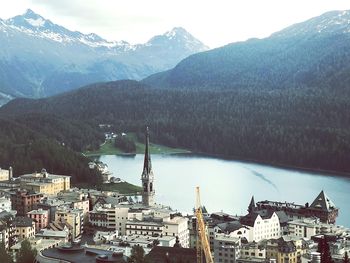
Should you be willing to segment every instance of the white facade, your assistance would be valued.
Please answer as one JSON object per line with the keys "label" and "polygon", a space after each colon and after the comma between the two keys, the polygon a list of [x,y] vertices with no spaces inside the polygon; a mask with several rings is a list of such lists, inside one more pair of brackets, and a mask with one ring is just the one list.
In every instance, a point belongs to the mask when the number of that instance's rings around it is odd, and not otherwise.
{"label": "white facade", "polygon": [[170,218],[147,220],[140,221],[138,220],[131,220],[127,222],[126,226],[127,232],[126,230],[126,235],[144,235],[158,237],[163,236],[178,237],[180,243],[182,247],[187,248],[189,247],[189,238],[188,219],[180,216],[175,216],[177,217]]}
{"label": "white facade", "polygon": [[113,206],[110,204],[106,204],[102,206],[97,208],[93,211],[90,213],[99,214],[106,214],[106,218],[94,219],[90,214],[89,218],[89,222],[93,225],[100,227],[105,227],[112,230],[118,230],[118,231],[121,235],[125,235],[126,233],[126,223],[128,219],[128,217],[129,207],[117,206]]}
{"label": "white facade", "polygon": [[276,239],[280,237],[281,237],[281,228],[278,216],[274,213],[273,213],[270,218],[266,218],[264,219],[259,215],[258,214],[256,218],[253,226],[247,226],[249,230],[249,236],[248,241],[250,242],[254,241],[257,242],[264,239]]}
{"label": "white facade", "polygon": [[94,235],[93,239],[95,243],[102,243],[111,241],[117,238],[118,236],[119,235],[117,230],[113,230],[115,231],[97,231]]}
{"label": "white facade", "polygon": [[11,203],[10,199],[4,198],[6,197],[1,197],[0,200],[0,212],[4,211],[9,212],[11,211]]}
{"label": "white facade", "polygon": [[[10,179],[12,176],[12,170],[8,170],[2,169],[0,167],[0,181],[6,181],[10,180]],[[11,167],[10,169],[12,169]]]}
{"label": "white facade", "polygon": [[179,242],[183,248],[188,248],[189,246],[189,234],[188,223],[188,219],[183,217],[178,216],[174,216],[176,217],[170,218],[170,217],[163,220],[164,227],[163,232],[164,235],[169,236],[177,237],[179,238]]}

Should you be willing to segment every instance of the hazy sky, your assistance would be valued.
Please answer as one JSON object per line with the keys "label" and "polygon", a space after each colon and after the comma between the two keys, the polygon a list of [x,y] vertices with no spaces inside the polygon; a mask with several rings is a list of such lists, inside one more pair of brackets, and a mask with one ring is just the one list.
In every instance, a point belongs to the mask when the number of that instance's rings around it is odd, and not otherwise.
{"label": "hazy sky", "polygon": [[71,30],[76,30],[86,33],[96,33],[109,40],[123,40],[133,43],[143,43],[156,34],[161,34],[177,26],[183,27],[200,40],[212,48],[232,42],[240,41],[255,37],[261,38],[292,24],[300,22],[328,11],[350,9],[350,0],[344,0],[206,0],[0,0],[0,17],[4,19],[23,13],[29,8],[56,23],[64,26]]}

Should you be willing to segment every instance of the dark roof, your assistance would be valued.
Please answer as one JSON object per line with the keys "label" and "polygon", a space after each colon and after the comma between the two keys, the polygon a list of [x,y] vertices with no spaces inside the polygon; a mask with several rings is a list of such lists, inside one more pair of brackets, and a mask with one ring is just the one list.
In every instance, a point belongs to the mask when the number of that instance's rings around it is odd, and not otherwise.
{"label": "dark roof", "polygon": [[176,262],[180,260],[181,258],[182,262],[196,263],[196,249],[191,248],[187,248],[169,247],[155,246],[149,253],[146,257],[146,259],[150,260],[150,262],[155,263],[163,263],[168,261],[165,261],[171,259],[171,262],[175,261]]}
{"label": "dark roof", "polygon": [[281,237],[277,239],[270,239],[269,242],[273,244],[276,243],[277,243],[278,247],[278,250],[282,253],[291,253],[296,251],[296,247],[293,241],[287,241],[282,238],[284,237]]}
{"label": "dark roof", "polygon": [[1,213],[0,211],[0,220],[5,219],[11,218],[14,216],[12,214],[6,211],[2,211]]}
{"label": "dark roof", "polygon": [[313,202],[310,207],[311,208],[325,211],[329,211],[335,209],[336,207],[335,205],[324,192],[323,189]]}
{"label": "dark roof", "polygon": [[226,233],[230,233],[235,231],[243,227],[241,223],[238,221],[233,221],[229,222],[221,223],[217,225],[222,231],[222,232]]}
{"label": "dark roof", "polygon": [[22,217],[22,216],[20,217],[15,217],[14,221],[14,225],[18,227],[32,227],[33,223],[33,220],[31,218],[27,217]]}
{"label": "dark roof", "polygon": [[257,211],[251,212],[245,216],[240,219],[241,224],[249,226],[254,226],[254,223],[257,217],[260,215],[261,218],[264,219],[269,219],[273,215],[274,211],[270,211],[265,209],[261,210],[259,210]]}
{"label": "dark roof", "polygon": [[288,225],[287,224],[287,222],[291,221],[285,212],[286,211],[277,211],[275,212],[279,219],[281,227],[282,226]]}
{"label": "dark roof", "polygon": [[57,248],[52,248],[44,250],[42,253],[45,257],[64,260],[69,262],[76,263],[96,263],[96,257],[99,255],[105,255],[108,257],[102,261],[104,262],[117,263],[125,263],[127,262],[127,258],[125,256],[121,257],[113,257],[113,252],[109,251],[90,248],[79,250],[72,251],[68,254],[67,251],[60,250],[60,249],[56,247]]}

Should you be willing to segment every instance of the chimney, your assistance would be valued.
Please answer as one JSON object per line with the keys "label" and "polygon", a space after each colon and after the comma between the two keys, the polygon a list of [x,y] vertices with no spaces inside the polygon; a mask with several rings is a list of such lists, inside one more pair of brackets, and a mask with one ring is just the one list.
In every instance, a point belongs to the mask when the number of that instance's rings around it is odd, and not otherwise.
{"label": "chimney", "polygon": [[9,176],[8,180],[11,181],[13,177],[13,169],[10,165],[9,170]]}

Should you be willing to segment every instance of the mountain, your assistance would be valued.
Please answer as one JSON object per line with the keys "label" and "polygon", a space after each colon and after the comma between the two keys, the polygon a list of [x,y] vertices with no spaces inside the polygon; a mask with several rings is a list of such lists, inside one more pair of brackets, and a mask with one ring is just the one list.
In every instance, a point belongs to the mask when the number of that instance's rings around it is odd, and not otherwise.
{"label": "mountain", "polygon": [[69,30],[50,21],[35,13],[31,10],[27,10],[25,14],[14,17],[7,20],[0,20],[0,99],[6,100],[12,97],[41,97],[55,94],[76,88],[89,83],[121,79],[141,79],[153,73],[169,69],[182,59],[191,54],[209,49],[182,28],[175,28],[165,34],[153,37],[145,44],[132,45],[124,41],[108,41],[95,34],[83,34],[79,32]]}
{"label": "mountain", "polygon": [[350,11],[333,11],[292,26],[263,39],[252,39],[242,42],[229,44],[223,47],[189,56],[176,65],[173,69],[153,75],[145,79],[144,82],[156,87],[177,88],[234,90],[239,89],[276,90],[292,88],[319,87],[331,89],[336,89],[341,92],[348,89],[350,82],[350,22]]}
{"label": "mountain", "polygon": [[[136,81],[125,80],[113,82],[95,84],[62,94],[42,99],[15,99],[0,108],[0,117],[6,118],[37,131],[43,131],[48,136],[60,141],[64,141],[78,151],[87,147],[98,138],[95,133],[99,131],[99,124],[104,123],[111,124],[115,132],[134,132],[142,138],[145,124],[149,125],[154,142],[174,147],[186,148],[196,152],[221,155],[232,158],[257,161],[272,164],[306,168],[328,170],[350,174],[350,116],[348,112],[350,105],[349,97],[326,89],[293,89],[272,91],[268,90],[253,90],[241,89],[228,91],[204,89],[157,89]],[[79,130],[77,123],[85,124],[81,129],[85,136],[79,136],[78,147],[73,144],[75,136]],[[54,119],[53,123],[47,120],[50,116]],[[55,125],[57,117],[60,121]],[[60,127],[67,126],[67,130]]]}

